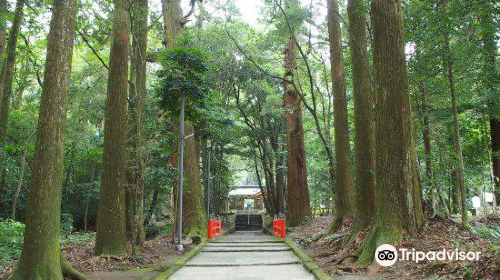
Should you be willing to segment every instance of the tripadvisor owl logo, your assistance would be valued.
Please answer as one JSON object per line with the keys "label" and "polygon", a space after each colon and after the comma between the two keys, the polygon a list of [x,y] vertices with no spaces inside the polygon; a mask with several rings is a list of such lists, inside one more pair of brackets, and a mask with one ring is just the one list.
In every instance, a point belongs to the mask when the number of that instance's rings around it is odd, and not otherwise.
{"label": "tripadvisor owl logo", "polygon": [[388,244],[380,245],[375,252],[375,259],[378,264],[385,267],[393,265],[397,261],[410,261],[418,263],[424,261],[466,261],[464,260],[473,261],[479,261],[481,252],[466,251],[459,251],[458,249],[452,250],[443,249],[438,251],[430,251],[426,252],[418,251],[413,248],[412,249],[402,248],[399,249],[399,260],[398,257],[398,250],[393,246]]}
{"label": "tripadvisor owl logo", "polygon": [[376,251],[375,254],[375,258],[376,262],[382,266],[390,266],[394,264],[397,260],[398,258],[398,254],[396,248],[391,245],[387,244],[382,244],[384,245],[379,246]]}

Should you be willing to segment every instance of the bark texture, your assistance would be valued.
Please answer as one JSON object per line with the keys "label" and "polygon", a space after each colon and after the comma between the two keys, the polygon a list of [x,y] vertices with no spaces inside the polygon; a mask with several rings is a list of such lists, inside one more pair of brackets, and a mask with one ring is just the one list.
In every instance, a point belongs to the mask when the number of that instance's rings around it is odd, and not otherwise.
{"label": "bark texture", "polygon": [[129,116],[131,125],[129,143],[129,182],[128,195],[130,203],[127,208],[129,215],[129,222],[131,226],[131,231],[132,243],[135,249],[135,244],[139,245],[143,244],[145,237],[143,223],[144,225],[144,207],[143,203],[144,185],[144,167],[143,144],[143,137],[142,132],[143,128],[145,104],[147,91],[146,86],[147,31],[148,9],[148,0],[141,0],[133,2],[132,9],[133,14],[132,29],[132,41],[131,64],[130,78],[131,84],[129,94],[130,103]]}
{"label": "bark texture", "polygon": [[27,208],[26,227],[21,257],[12,279],[27,280],[63,280],[63,275],[60,248],[60,226],[62,181],[64,158],[64,148],[67,102],[71,70],[77,6],[77,0],[55,0],[49,35],[43,88],[42,93],[36,141],[34,162]]}
{"label": "bark texture", "polygon": [[95,254],[115,255],[125,253],[127,249],[125,201],[126,175],[127,105],[128,75],[129,41],[130,20],[127,0],[114,0],[112,47],[111,45],[110,56],[105,118],[103,161],[103,168],[101,178],[101,187],[99,197]]}
{"label": "bark texture", "polygon": [[373,101],[372,94],[370,76],[370,67],[368,58],[366,32],[366,19],[364,7],[362,0],[349,0],[347,9],[349,21],[349,41],[352,64],[353,88],[354,103],[355,145],[356,183],[355,182],[356,204],[356,212],[358,219],[365,226],[372,219],[375,207],[374,199],[375,177],[375,145],[372,116],[372,105]]}
{"label": "bark texture", "polygon": [[188,138],[185,141],[184,164],[184,174],[185,182],[183,190],[183,234],[190,236],[197,235],[204,236],[206,232],[206,219],[203,195],[200,178],[200,166],[199,159],[197,155],[196,141],[194,135],[195,130],[193,125],[190,121],[186,121],[185,126],[185,134]]}
{"label": "bark texture", "polygon": [[22,23],[25,0],[17,0],[14,18],[8,40],[6,54],[7,56],[5,62],[3,63],[0,75],[0,94],[1,98],[0,111],[0,148],[5,144],[6,133],[8,121],[10,102],[12,95],[13,81],[15,64],[16,58],[17,40],[20,28]]}
{"label": "bark texture", "polygon": [[182,14],[181,4],[180,0],[162,0],[162,9],[164,28],[164,39],[163,43],[166,48],[175,47],[179,38],[186,23],[186,21]]}
{"label": "bark texture", "polygon": [[416,153],[411,120],[411,111],[406,63],[405,59],[401,0],[372,0],[371,5],[371,19],[373,26],[373,44],[375,83],[375,128],[376,150],[376,184],[375,191],[376,207],[374,224],[357,252],[361,254],[357,264],[365,265],[373,261],[375,249],[382,244],[396,244],[402,240],[404,234],[415,234],[421,227],[424,220],[420,196],[416,164]]}
{"label": "bark texture", "polygon": [[335,151],[336,171],[334,191],[335,195],[335,216],[329,231],[335,231],[341,226],[343,221],[348,215],[352,214],[352,184],[351,169],[350,146],[349,128],[347,106],[346,90],[343,59],[339,9],[337,0],[327,0],[328,16],[328,26],[330,53],[331,71],[333,87],[334,101],[334,109]]}
{"label": "bark texture", "polygon": [[[183,234],[188,236],[197,235],[204,235],[206,231],[206,218],[203,195],[200,178],[200,163],[198,157],[195,137],[194,136],[195,131],[192,123],[186,120],[185,127],[185,136],[193,135],[185,139],[184,168],[184,174],[185,182],[183,190]],[[178,39],[180,39],[186,20],[183,16],[180,0],[162,0],[162,5],[164,25],[164,44],[166,48],[174,47],[179,45]],[[171,162],[173,166],[178,166],[178,152],[173,152]],[[177,188],[174,186],[174,205],[176,206],[178,197]],[[173,141],[173,151],[178,150],[179,145],[178,141]],[[179,131],[178,124],[178,120],[174,120],[175,124],[174,126],[177,132]],[[177,217],[177,206],[174,213]],[[179,220],[176,217],[175,221]]]}
{"label": "bark texture", "polygon": [[[291,82],[284,82],[284,88],[285,96],[283,105],[286,124],[287,144],[287,168],[288,196],[287,200],[288,204],[288,222],[290,226],[297,226],[311,217],[307,180],[306,161],[302,116],[301,101],[296,88]],[[294,81],[297,68],[296,55],[296,44],[291,37],[285,49],[285,59],[284,63],[285,73],[284,78],[290,81]]]}

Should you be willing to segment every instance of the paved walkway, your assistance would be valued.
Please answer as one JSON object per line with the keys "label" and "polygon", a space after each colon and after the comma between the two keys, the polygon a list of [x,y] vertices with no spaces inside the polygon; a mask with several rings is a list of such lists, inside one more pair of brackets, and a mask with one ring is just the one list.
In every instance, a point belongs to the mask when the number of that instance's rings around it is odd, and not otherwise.
{"label": "paved walkway", "polygon": [[192,259],[183,267],[171,276],[170,280],[312,280],[316,278],[311,274],[301,265],[299,260],[294,253],[290,251],[286,245],[280,242],[274,237],[258,232],[236,232],[236,233],[218,238],[204,247],[201,253]]}

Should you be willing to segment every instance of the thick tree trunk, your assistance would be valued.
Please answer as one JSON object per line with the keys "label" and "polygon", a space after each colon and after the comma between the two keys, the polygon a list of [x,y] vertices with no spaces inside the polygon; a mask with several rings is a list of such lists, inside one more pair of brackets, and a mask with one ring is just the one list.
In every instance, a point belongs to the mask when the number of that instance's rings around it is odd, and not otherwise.
{"label": "thick tree trunk", "polygon": [[[203,196],[199,174],[200,165],[197,153],[196,143],[194,135],[194,125],[186,120],[185,127],[185,136],[193,135],[185,139],[184,172],[185,183],[183,191],[183,234],[188,236],[197,235],[204,235],[206,227],[206,217],[204,209]],[[180,0],[162,0],[162,5],[164,25],[164,44],[167,49],[178,45],[178,40],[182,33],[186,20],[183,16],[181,6]],[[173,166],[177,166],[177,161],[178,153],[173,153],[172,159]],[[173,140],[173,151],[178,150],[178,142]],[[178,195],[174,196],[175,205],[177,205],[177,199]],[[174,213],[177,217],[177,206]],[[174,194],[178,191],[173,191]],[[176,217],[175,221],[179,220]]]}
{"label": "thick tree trunk", "polygon": [[[163,45],[164,45],[166,49],[177,46],[177,41],[182,32],[185,21],[182,16],[182,10],[180,0],[162,0],[163,31],[164,35]],[[174,217],[174,228],[172,234],[172,242],[175,243],[176,234],[178,227],[178,186],[179,182],[178,178],[172,186],[172,197]],[[171,141],[171,147],[172,151],[171,158],[171,165],[174,167],[178,167],[179,142],[177,138],[173,137]],[[172,118],[173,135],[178,135],[179,131],[178,120]]]}
{"label": "thick tree trunk", "polygon": [[340,16],[337,0],[327,0],[328,14],[328,27],[330,51],[330,57],[334,99],[335,160],[336,164],[335,184],[334,188],[335,192],[335,207],[334,220],[328,231],[333,232],[340,228],[345,218],[352,213],[352,187],[349,128],[345,80],[344,71],[340,23]]}
{"label": "thick tree trunk", "polygon": [[113,25],[113,30],[108,79],[108,90],[106,102],[103,159],[103,168],[101,178],[101,188],[99,197],[95,254],[118,255],[126,252],[127,248],[126,227],[125,191],[126,185],[126,156],[127,106],[128,72],[130,19],[127,0],[114,0]]}
{"label": "thick tree trunk", "polygon": [[376,161],[376,181],[375,190],[376,208],[374,222],[358,252],[361,253],[357,263],[364,266],[373,260],[375,249],[382,244],[391,244],[395,245],[402,240],[405,234],[415,234],[423,224],[424,219],[420,197],[419,185],[416,164],[416,153],[412,125],[406,61],[405,59],[401,2],[397,0],[372,0],[371,5],[371,18],[374,36],[373,43],[375,82],[375,100],[376,108],[375,117]]}
{"label": "thick tree trunk", "polygon": [[355,188],[356,192],[356,214],[363,227],[367,225],[372,219],[375,207],[374,199],[375,177],[375,143],[373,130],[372,111],[372,94],[370,76],[370,67],[368,58],[366,32],[366,19],[362,0],[349,0],[347,9],[349,20],[349,42],[351,54],[352,66],[354,102],[355,144],[356,180]]}
{"label": "thick tree trunk", "polygon": [[17,40],[23,17],[23,11],[25,3],[25,0],[17,0],[14,18],[9,36],[6,53],[8,54],[4,63],[3,63],[0,75],[0,94],[1,98],[0,111],[0,148],[4,146],[8,121],[10,102],[12,94],[14,72],[16,57]]}
{"label": "thick tree trunk", "polygon": [[[296,87],[289,82],[284,82],[284,93],[285,91],[284,105],[286,125],[287,143],[287,152],[288,156],[287,160],[288,172],[287,170],[288,193],[288,222],[290,226],[297,226],[311,217],[307,179],[306,162],[302,117],[301,102]],[[291,81],[296,80],[295,73],[297,68],[296,57],[296,44],[291,37],[285,49],[285,64],[284,62],[285,73],[284,78]]]}
{"label": "thick tree trunk", "polygon": [[142,130],[144,119],[144,113],[146,97],[146,69],[147,47],[147,34],[148,4],[148,0],[142,0],[133,2],[132,9],[133,16],[132,23],[132,43],[131,62],[129,98],[131,102],[129,113],[131,127],[129,141],[130,149],[128,171],[129,175],[129,186],[127,189],[127,194],[129,205],[127,206],[128,218],[128,223],[130,226],[130,232],[129,237],[131,237],[133,248],[133,254],[135,254],[135,245],[141,245],[145,240],[144,227],[143,229],[144,219],[143,195],[144,191],[144,177],[143,142]]}
{"label": "thick tree trunk", "polygon": [[45,68],[44,83],[42,91],[35,149],[34,165],[30,185],[30,192],[27,207],[26,227],[22,254],[12,278],[22,280],[36,280],[40,279],[63,280],[63,271],[68,271],[68,266],[61,261],[60,238],[61,194],[64,157],[65,126],[66,122],[67,102],[71,70],[77,6],[77,0],[54,0],[53,11],[48,40],[48,44]]}
{"label": "thick tree trunk", "polygon": [[[199,160],[196,151],[196,143],[194,135],[194,127],[191,122],[187,121],[185,125],[185,134],[188,138],[185,141],[185,166],[184,171],[185,183],[183,193],[183,233],[188,236],[199,235],[204,236],[206,227],[206,218],[203,201],[204,201],[199,172]],[[189,135],[193,135],[190,138]]]}
{"label": "thick tree trunk", "polygon": [[164,39],[163,43],[166,49],[177,45],[177,42],[186,22],[182,14],[181,4],[180,0],[162,0],[162,11],[164,27]]}

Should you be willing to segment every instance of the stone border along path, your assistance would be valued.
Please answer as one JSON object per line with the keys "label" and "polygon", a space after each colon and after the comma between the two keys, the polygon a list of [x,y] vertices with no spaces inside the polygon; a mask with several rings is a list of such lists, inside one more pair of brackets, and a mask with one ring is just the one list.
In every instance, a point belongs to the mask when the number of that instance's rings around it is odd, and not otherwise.
{"label": "stone border along path", "polygon": [[[295,253],[297,253],[297,248],[292,248],[282,241],[274,237],[261,232],[249,231],[242,231],[221,237],[213,240],[204,247],[199,254],[190,260],[181,268],[171,275],[169,279],[174,280],[309,280],[318,279],[302,265],[303,257],[299,258]],[[320,277],[321,280],[330,278]]]}

